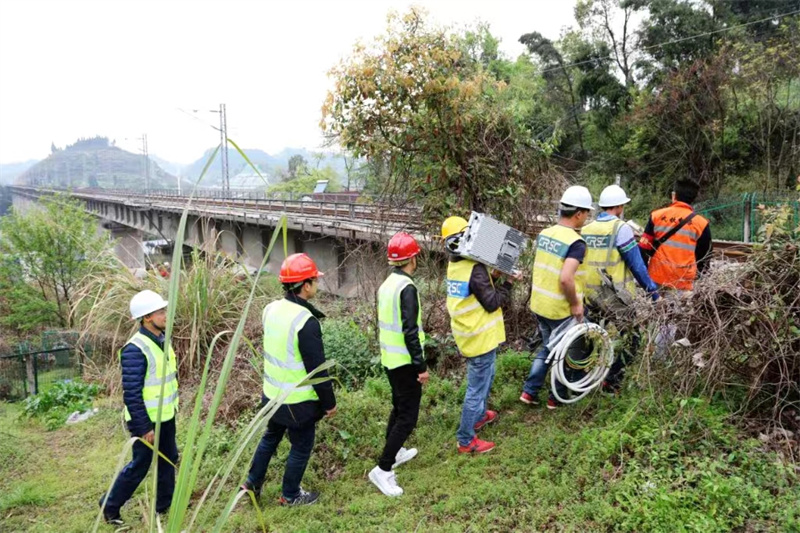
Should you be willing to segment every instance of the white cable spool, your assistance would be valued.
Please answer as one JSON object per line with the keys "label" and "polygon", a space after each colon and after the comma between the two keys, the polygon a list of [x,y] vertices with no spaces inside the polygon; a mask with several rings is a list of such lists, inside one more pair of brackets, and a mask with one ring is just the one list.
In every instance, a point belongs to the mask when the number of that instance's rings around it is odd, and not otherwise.
{"label": "white cable spool", "polygon": [[[546,364],[555,363],[550,366],[551,388],[556,399],[560,402],[566,404],[576,403],[590,392],[602,384],[609,372],[614,360],[614,353],[613,344],[606,330],[594,323],[583,322],[574,325],[565,332],[556,345],[550,352],[546,360]],[[566,378],[567,352],[572,343],[581,337],[585,336],[590,332],[598,332],[599,338],[592,341],[601,343],[599,358],[593,367],[582,379],[571,383]],[[561,398],[557,391],[556,382],[561,383],[571,391],[579,395],[572,398]]]}

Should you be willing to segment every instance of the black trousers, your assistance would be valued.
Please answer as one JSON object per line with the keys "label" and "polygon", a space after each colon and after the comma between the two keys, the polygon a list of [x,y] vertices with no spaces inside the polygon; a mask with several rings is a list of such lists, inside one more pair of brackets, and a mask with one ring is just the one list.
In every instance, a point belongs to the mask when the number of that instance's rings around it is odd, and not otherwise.
{"label": "black trousers", "polygon": [[[136,441],[132,448],[132,461],[125,466],[116,479],[108,497],[105,508],[105,514],[112,516],[118,513],[120,509],[131,497],[141,482],[146,476],[150,468],[152,460],[152,450],[140,441]],[[175,482],[175,472],[172,466],[159,456],[158,461],[158,473],[156,497],[156,510],[160,513],[166,512],[170,506],[173,495]],[[170,420],[162,422],[159,440],[159,451],[177,465],[179,454],[176,442],[176,427],[174,418]],[[103,497],[99,504],[103,505]]]}
{"label": "black trousers", "polygon": [[288,427],[278,423],[270,421],[253,457],[247,480],[257,492],[261,490],[269,463],[285,434],[287,434],[291,445],[284,472],[282,494],[284,498],[291,500],[300,495],[301,482],[308,464],[314,446],[316,424],[312,421],[298,427]]}
{"label": "black trousers", "polygon": [[383,471],[390,471],[395,461],[396,455],[416,426],[418,419],[422,390],[422,386],[417,380],[418,374],[413,365],[407,365],[386,371],[392,390],[392,409],[386,431],[386,443],[378,464]]}
{"label": "black trousers", "polygon": [[629,334],[630,344],[624,347],[617,357],[612,365],[605,381],[610,387],[619,387],[624,377],[625,371],[625,367],[632,362],[638,350],[640,342],[640,333],[636,330],[629,330],[624,332]]}

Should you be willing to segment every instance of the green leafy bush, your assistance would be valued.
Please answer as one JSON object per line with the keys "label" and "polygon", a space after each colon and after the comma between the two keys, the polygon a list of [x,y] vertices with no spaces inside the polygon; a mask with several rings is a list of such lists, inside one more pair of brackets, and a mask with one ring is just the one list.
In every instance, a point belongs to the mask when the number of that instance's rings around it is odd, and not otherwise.
{"label": "green leafy bush", "polygon": [[80,381],[65,380],[57,382],[48,390],[25,400],[24,411],[27,417],[31,418],[35,417],[42,419],[46,427],[50,430],[56,429],[62,425],[69,414],[75,411],[84,411],[90,408],[93,400],[100,392],[100,386],[93,384],[87,384]]}
{"label": "green leafy bush", "polygon": [[323,338],[327,360],[335,360],[337,364],[332,373],[336,375],[340,382],[349,388],[355,388],[367,378],[378,374],[380,370],[380,354],[374,338],[370,333],[362,328],[352,320],[327,320],[323,322]]}

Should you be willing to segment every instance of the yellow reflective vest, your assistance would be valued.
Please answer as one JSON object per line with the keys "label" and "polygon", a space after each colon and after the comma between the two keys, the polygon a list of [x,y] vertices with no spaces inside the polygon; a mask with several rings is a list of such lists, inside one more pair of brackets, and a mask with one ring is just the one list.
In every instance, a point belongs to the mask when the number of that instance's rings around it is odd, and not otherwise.
{"label": "yellow reflective vest", "polygon": [[616,235],[620,227],[624,222],[615,217],[607,220],[595,221],[583,227],[580,233],[587,245],[587,251],[584,263],[586,274],[585,287],[587,299],[591,300],[596,291],[601,287],[601,271],[605,270],[618,292],[625,291],[632,295],[635,293],[635,280],[632,273],[625,263],[616,245]]}
{"label": "yellow reflective vest", "polygon": [[448,263],[447,278],[447,307],[451,320],[451,329],[456,343],[463,356],[474,357],[488,353],[506,340],[502,309],[498,309],[491,313],[487,312],[469,289],[469,282],[473,269],[478,263],[467,259]]}
{"label": "yellow reflective vest", "polygon": [[[145,407],[150,420],[155,424],[158,420],[158,411],[162,382],[164,385],[164,390],[161,411],[161,422],[171,420],[175,416],[178,406],[178,390],[176,356],[170,345],[167,358],[159,345],[141,332],[136,332],[126,344],[132,344],[139,348],[147,360],[147,368],[142,395]],[[126,406],[124,412],[126,421],[131,421],[131,416]],[[122,350],[118,353],[121,357]]]}
{"label": "yellow reflective vest", "polygon": [[264,331],[263,344],[264,371],[263,378],[263,394],[270,399],[275,399],[285,391],[293,389],[284,401],[285,404],[294,404],[306,401],[315,401],[319,399],[312,385],[294,387],[308,376],[299,349],[298,334],[308,320],[313,318],[311,312],[304,307],[288,300],[280,298],[265,307],[262,317]]}
{"label": "yellow reflective vest", "polygon": [[[569,247],[575,242],[583,238],[573,229],[558,224],[545,229],[539,235],[537,239],[537,245],[532,274],[532,289],[530,301],[530,309],[538,315],[553,320],[568,318],[571,314],[569,302],[561,290],[560,279],[561,272]],[[575,280],[575,286],[578,299],[583,300],[585,271],[581,265],[576,273]]]}
{"label": "yellow reflective vest", "polygon": [[[379,336],[382,365],[388,369],[392,369],[407,365],[412,364],[411,355],[406,345],[402,327],[402,323],[400,299],[401,292],[409,285],[414,285],[413,280],[409,277],[393,272],[389,276],[380,287],[378,293],[378,308]],[[419,300],[419,292],[417,294],[419,312],[417,317],[420,345],[424,347],[425,335],[422,328],[421,307]]]}

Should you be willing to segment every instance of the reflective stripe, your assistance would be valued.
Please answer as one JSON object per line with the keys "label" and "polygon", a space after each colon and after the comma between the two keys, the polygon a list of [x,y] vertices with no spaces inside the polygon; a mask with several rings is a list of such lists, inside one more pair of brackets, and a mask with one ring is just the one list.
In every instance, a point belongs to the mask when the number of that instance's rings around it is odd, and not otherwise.
{"label": "reflective stripe", "polygon": [[410,355],[410,353],[405,346],[394,346],[388,345],[384,343],[380,343],[380,349],[388,353],[391,353],[405,355]]}
{"label": "reflective stripe", "polygon": [[562,294],[558,294],[533,285],[532,290],[539,293],[554,299],[559,300],[564,300],[567,298]]}
{"label": "reflective stripe", "polygon": [[[411,281],[404,283],[399,283],[394,292],[392,299],[393,305],[392,304],[393,312],[393,324],[397,327],[401,327],[401,321],[399,315],[399,305],[395,304],[398,302],[400,295],[402,291]],[[402,333],[402,327],[401,330]]]}
{"label": "reflective stripe", "polygon": [[535,266],[536,269],[540,268],[546,271],[553,273],[557,275],[560,275],[561,271],[558,269],[554,267],[547,264],[540,263]]}
{"label": "reflective stripe", "polygon": [[[612,260],[607,263],[604,261],[589,261],[585,262],[590,266],[604,268],[610,268],[618,265],[622,261],[614,261]],[[584,274],[587,272],[583,271],[582,274]]]}
{"label": "reflective stripe", "polygon": [[461,316],[468,313],[473,311],[482,307],[479,301],[472,304],[458,311],[451,314],[451,318]]}
{"label": "reflective stripe", "polygon": [[396,333],[403,333],[402,328],[400,325],[396,325],[388,323],[381,321],[379,321],[379,328],[382,329]]}
{"label": "reflective stripe", "polygon": [[695,244],[688,244],[672,241],[674,240],[669,240],[661,244],[665,246],[688,250],[694,252],[695,250]]}
{"label": "reflective stripe", "polygon": [[313,389],[311,385],[299,387],[295,387],[296,383],[288,383],[280,382],[274,379],[270,375],[264,374],[264,380],[272,385],[277,388],[284,390],[309,391]]}
{"label": "reflective stripe", "polygon": [[[144,386],[159,386],[162,384],[162,380],[159,378],[153,378],[149,377],[144,381]],[[176,373],[174,372],[165,376],[164,381],[165,384],[174,381],[176,378]]]}
{"label": "reflective stripe", "polygon": [[[161,406],[166,406],[173,403],[178,397],[178,392],[176,391],[169,396],[164,399]],[[144,401],[145,408],[157,408],[159,404],[159,399]]]}
{"label": "reflective stripe", "polygon": [[147,380],[154,380],[158,379],[156,375],[156,360],[155,356],[150,349],[150,347],[143,342],[139,338],[135,337],[129,342],[139,348],[148,360],[148,373]]}
{"label": "reflective stripe", "polygon": [[[697,239],[698,237],[697,233],[689,229],[684,229],[685,227],[680,229],[675,233],[677,234],[689,237],[693,239]],[[672,230],[675,226],[654,226],[654,231],[657,232],[667,233]]]}
{"label": "reflective stripe", "polygon": [[468,332],[463,332],[454,328],[453,328],[453,334],[456,335],[467,338],[476,336],[488,330],[494,326],[494,325],[503,320],[503,316],[499,316],[484,325],[480,328],[474,331]]}
{"label": "reflective stripe", "polygon": [[[304,309],[305,312],[301,312],[291,323],[288,335],[287,344],[287,360],[291,362],[295,359],[296,356],[294,346],[295,341],[297,336],[296,331],[299,324],[311,316],[311,314],[308,310]],[[301,369],[305,369],[304,368],[301,364]]]}
{"label": "reflective stripe", "polygon": [[275,366],[286,369],[291,370],[305,370],[305,365],[301,362],[297,362],[294,360],[287,361],[283,361],[273,356],[267,352],[263,350],[263,356],[266,361]]}

